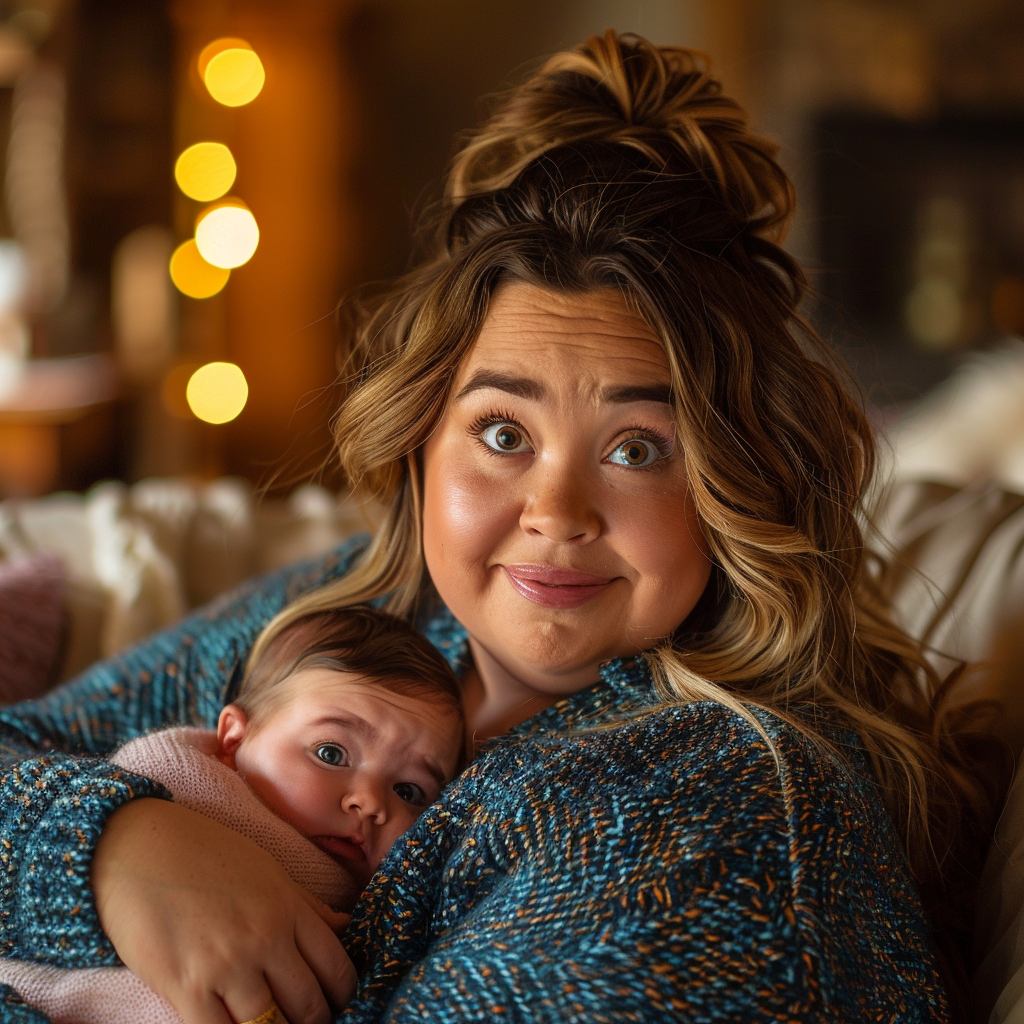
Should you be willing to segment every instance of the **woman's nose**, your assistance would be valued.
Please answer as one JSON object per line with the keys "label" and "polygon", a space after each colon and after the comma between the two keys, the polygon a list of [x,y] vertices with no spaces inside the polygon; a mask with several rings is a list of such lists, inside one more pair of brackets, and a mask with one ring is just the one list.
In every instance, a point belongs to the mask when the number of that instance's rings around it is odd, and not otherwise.
{"label": "woman's nose", "polygon": [[596,538],[601,533],[601,522],[595,498],[597,483],[585,470],[573,465],[570,456],[554,460],[538,459],[528,476],[519,526],[527,533],[563,543],[586,543]]}

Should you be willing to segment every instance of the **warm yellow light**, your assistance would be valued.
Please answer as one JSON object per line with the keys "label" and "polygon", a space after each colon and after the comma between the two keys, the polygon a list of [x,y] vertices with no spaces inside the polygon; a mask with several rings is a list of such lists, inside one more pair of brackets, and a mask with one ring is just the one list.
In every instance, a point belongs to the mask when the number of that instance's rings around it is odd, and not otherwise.
{"label": "warm yellow light", "polygon": [[172,281],[179,291],[192,298],[203,299],[213,296],[223,289],[230,276],[230,270],[212,265],[202,257],[194,239],[190,239],[177,247],[170,259],[169,268]]}
{"label": "warm yellow light", "polygon": [[226,423],[238,416],[246,404],[248,393],[248,386],[243,373],[236,364],[225,362],[212,362],[201,367],[192,374],[186,389],[187,402],[193,413],[201,420],[214,424]]}
{"label": "warm yellow light", "polygon": [[177,159],[174,171],[176,182],[184,193],[191,198],[203,202],[208,202],[223,196],[234,182],[238,169],[228,146],[214,142],[199,142],[185,149]]}
{"label": "warm yellow light", "polygon": [[207,88],[213,98],[224,105],[235,107],[250,103],[262,90],[265,80],[265,72],[259,57],[246,41],[235,39],[215,40],[200,53],[200,73]]}
{"label": "warm yellow light", "polygon": [[234,201],[229,201],[204,213],[197,225],[195,238],[199,253],[206,261],[214,266],[229,269],[243,265],[251,258],[259,243],[259,229],[254,217],[248,209]]}
{"label": "warm yellow light", "polygon": [[207,66],[213,57],[228,49],[245,49],[252,50],[253,48],[247,40],[236,37],[218,37],[203,48],[198,57],[197,64],[200,78],[204,78]]}

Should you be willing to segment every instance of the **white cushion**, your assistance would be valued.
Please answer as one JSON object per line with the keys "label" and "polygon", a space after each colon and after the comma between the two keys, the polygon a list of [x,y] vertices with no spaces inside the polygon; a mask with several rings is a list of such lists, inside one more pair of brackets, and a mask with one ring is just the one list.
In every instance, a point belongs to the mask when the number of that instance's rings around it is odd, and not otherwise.
{"label": "white cushion", "polygon": [[98,485],[84,495],[58,494],[35,500],[0,502],[0,560],[41,553],[57,554],[67,569],[68,638],[60,678],[66,678],[179,620],[190,608],[202,605],[250,577],[327,551],[374,522],[376,512],[359,506],[347,494],[337,495],[314,485],[301,486],[287,499],[255,500],[249,483],[228,477],[205,484],[175,479],[149,479],[131,486],[109,482]]}

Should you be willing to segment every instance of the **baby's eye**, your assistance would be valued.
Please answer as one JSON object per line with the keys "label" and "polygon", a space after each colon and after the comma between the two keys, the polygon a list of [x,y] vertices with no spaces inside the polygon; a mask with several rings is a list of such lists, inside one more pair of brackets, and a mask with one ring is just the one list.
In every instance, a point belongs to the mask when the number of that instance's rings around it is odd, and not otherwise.
{"label": "baby's eye", "polygon": [[639,438],[631,438],[618,446],[608,457],[609,461],[616,464],[632,467],[643,468],[651,465],[662,457],[662,453],[656,445],[651,441]]}
{"label": "baby's eye", "polygon": [[393,788],[395,793],[404,801],[414,806],[423,807],[427,806],[430,802],[422,788],[415,783],[396,783]]}
{"label": "baby's eye", "polygon": [[509,422],[501,422],[492,424],[484,428],[480,435],[483,442],[494,451],[504,453],[521,453],[531,451],[530,447],[523,434],[522,430],[514,424]]}
{"label": "baby's eye", "polygon": [[343,766],[347,764],[347,751],[341,746],[334,744],[321,744],[316,751],[316,756],[325,763],[332,766]]}

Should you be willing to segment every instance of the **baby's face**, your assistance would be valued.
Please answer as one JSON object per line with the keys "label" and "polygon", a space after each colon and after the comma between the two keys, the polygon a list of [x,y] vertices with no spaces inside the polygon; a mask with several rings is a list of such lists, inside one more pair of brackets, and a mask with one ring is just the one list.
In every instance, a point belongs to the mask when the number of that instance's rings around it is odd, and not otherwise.
{"label": "baby's face", "polygon": [[394,842],[438,796],[444,784],[455,775],[462,739],[461,723],[454,712],[435,703],[392,692],[358,676],[322,668],[303,670],[281,682],[283,700],[255,729],[235,704],[223,709],[218,727],[220,759],[237,770],[273,811],[346,867],[364,886]]}

